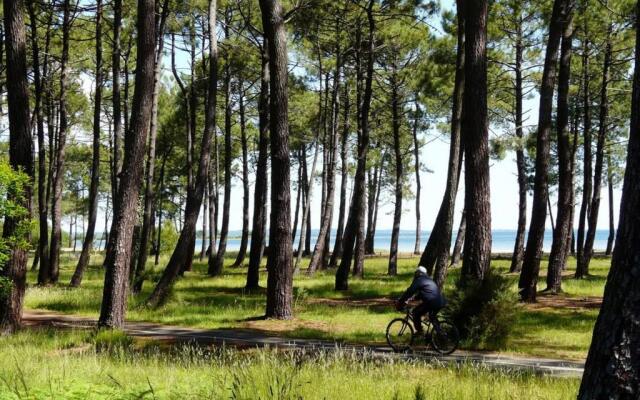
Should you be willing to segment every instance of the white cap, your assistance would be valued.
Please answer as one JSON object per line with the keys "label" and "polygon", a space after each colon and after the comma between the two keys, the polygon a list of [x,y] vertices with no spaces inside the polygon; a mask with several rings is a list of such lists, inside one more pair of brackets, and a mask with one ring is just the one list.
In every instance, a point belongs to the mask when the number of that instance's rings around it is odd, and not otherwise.
{"label": "white cap", "polygon": [[417,267],[416,272],[419,272],[423,274],[427,274],[427,269],[423,266],[418,266],[418,269]]}

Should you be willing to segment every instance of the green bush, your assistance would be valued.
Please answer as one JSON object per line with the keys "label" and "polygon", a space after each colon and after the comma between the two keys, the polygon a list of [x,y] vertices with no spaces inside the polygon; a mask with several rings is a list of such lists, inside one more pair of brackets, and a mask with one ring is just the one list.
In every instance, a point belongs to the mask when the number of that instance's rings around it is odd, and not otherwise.
{"label": "green bush", "polygon": [[511,289],[509,281],[501,275],[490,271],[482,282],[468,282],[464,284],[460,283],[449,299],[449,315],[453,322],[459,329],[462,340],[466,346],[477,349],[489,349],[494,350],[504,348],[508,342],[509,337],[515,322],[517,307],[517,297]]}
{"label": "green bush", "polygon": [[174,249],[178,241],[179,235],[171,221],[165,221],[162,225],[161,237],[160,248],[160,253],[163,254],[171,253]]}

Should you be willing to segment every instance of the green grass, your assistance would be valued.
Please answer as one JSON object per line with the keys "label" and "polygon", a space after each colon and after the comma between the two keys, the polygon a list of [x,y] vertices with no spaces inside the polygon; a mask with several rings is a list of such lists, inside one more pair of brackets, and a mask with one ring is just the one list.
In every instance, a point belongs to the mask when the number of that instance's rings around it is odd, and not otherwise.
{"label": "green grass", "polygon": [[139,342],[122,344],[122,339],[118,334],[97,338],[92,331],[58,331],[49,329],[23,331],[11,337],[0,337],[0,399],[30,399],[53,398],[76,399],[276,399],[490,399],[560,399],[575,398],[579,381],[575,379],[556,379],[523,373],[496,372],[469,365],[440,367],[421,362],[383,362],[346,353],[290,353],[262,350],[241,351],[187,347],[163,347],[155,343]]}
{"label": "green grass", "polygon": [[[334,271],[319,272],[311,278],[302,273],[294,278],[295,319],[288,321],[255,320],[264,313],[265,305],[264,291],[249,293],[244,290],[246,268],[225,268],[223,277],[211,278],[206,276],[206,263],[195,262],[194,270],[178,281],[168,302],[158,309],[145,308],[142,303],[154,285],[152,281],[145,282],[144,293],[129,300],[128,319],[204,328],[241,328],[261,330],[294,337],[332,339],[364,343],[384,343],[384,331],[388,321],[398,315],[391,305],[391,299],[398,297],[410,282],[418,258],[400,258],[399,263],[399,275],[393,278],[386,275],[387,258],[383,257],[366,259],[364,279],[350,279],[350,290],[343,292],[334,292]],[[597,258],[592,261],[590,279],[576,280],[567,276],[563,284],[565,292],[561,296],[543,297],[541,305],[519,307],[516,327],[505,352],[556,358],[583,359],[586,355],[591,338],[591,331],[597,315],[597,308],[583,306],[582,300],[601,297],[610,260]],[[43,288],[31,286],[27,292],[26,307],[97,317],[102,294],[103,275],[100,256],[94,255],[81,289],[69,289],[67,284],[76,260],[66,253],[63,257],[60,285]],[[492,267],[507,274],[509,260],[495,260]],[[449,275],[447,289],[452,290],[459,271],[454,269]],[[158,278],[160,267],[150,274],[151,281]],[[575,260],[570,259],[567,275],[575,268]],[[514,291],[517,281],[517,275],[507,275],[514,283]],[[234,254],[229,254],[227,265],[232,263]],[[264,270],[260,285],[266,286]],[[30,273],[30,282],[35,282],[35,273]],[[542,262],[541,271],[546,271],[546,260]],[[544,275],[540,280],[540,288],[544,288]]]}

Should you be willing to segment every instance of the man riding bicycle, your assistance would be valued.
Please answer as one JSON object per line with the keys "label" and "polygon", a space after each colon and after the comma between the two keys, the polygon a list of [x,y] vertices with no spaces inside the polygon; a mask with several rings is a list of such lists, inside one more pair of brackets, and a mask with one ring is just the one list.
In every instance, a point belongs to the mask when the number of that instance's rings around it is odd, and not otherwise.
{"label": "man riding bicycle", "polygon": [[408,301],[415,298],[422,302],[413,309],[411,315],[416,335],[423,335],[423,330],[421,320],[424,315],[428,314],[430,320],[436,329],[438,329],[437,314],[446,304],[446,300],[435,282],[429,276],[425,267],[419,266],[416,270],[411,284],[397,302],[395,307],[399,310],[403,309]]}

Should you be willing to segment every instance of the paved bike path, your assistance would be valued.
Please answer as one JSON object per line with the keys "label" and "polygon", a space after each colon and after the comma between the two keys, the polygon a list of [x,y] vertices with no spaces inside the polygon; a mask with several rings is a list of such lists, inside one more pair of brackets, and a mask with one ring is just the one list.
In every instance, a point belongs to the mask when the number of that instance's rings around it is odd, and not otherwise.
{"label": "paved bike path", "polygon": [[[525,371],[558,377],[582,377],[584,363],[553,359],[522,357],[480,352],[458,351],[451,355],[444,356],[428,351],[419,351],[408,354],[396,354],[385,346],[351,344],[326,340],[300,339],[269,335],[257,330],[245,329],[202,329],[174,326],[143,322],[127,322],[124,331],[133,337],[210,345],[227,345],[241,348],[264,347],[273,347],[285,349],[296,349],[333,351],[339,350],[357,353],[377,358],[418,359],[435,362],[460,364],[467,363],[496,369]],[[31,311],[24,312],[23,321],[27,326],[52,326],[62,328],[94,328],[97,321],[92,318],[42,311]]]}

